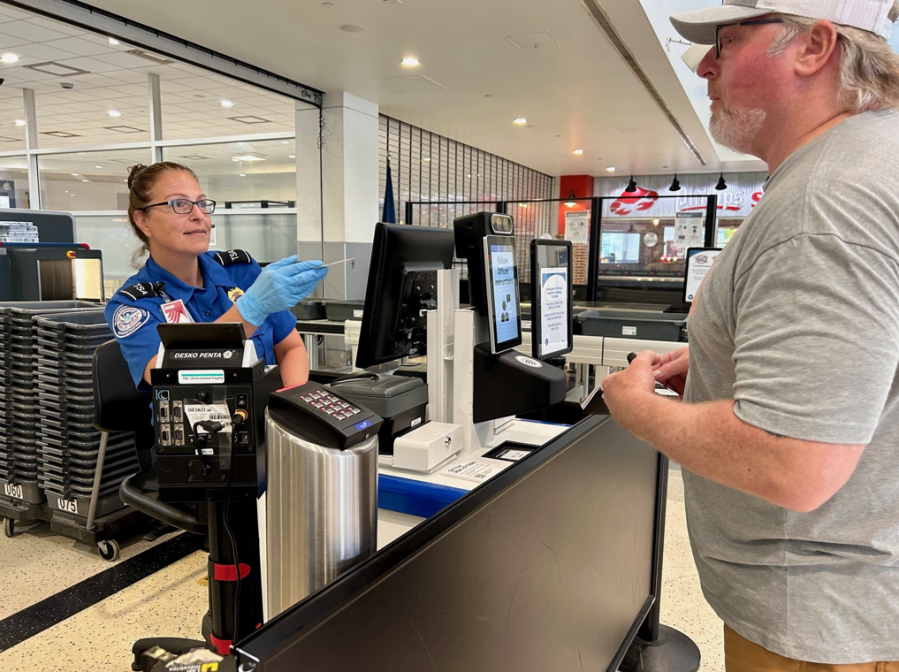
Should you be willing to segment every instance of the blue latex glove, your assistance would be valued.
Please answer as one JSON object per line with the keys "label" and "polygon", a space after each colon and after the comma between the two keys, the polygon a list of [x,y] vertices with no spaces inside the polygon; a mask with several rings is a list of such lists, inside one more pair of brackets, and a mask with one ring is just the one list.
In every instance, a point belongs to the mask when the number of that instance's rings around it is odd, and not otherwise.
{"label": "blue latex glove", "polygon": [[242,317],[249,322],[257,326],[261,325],[269,314],[291,308],[304,299],[327,274],[329,269],[322,267],[322,262],[317,260],[298,262],[298,257],[293,255],[265,267],[249,289],[237,300],[236,305]]}

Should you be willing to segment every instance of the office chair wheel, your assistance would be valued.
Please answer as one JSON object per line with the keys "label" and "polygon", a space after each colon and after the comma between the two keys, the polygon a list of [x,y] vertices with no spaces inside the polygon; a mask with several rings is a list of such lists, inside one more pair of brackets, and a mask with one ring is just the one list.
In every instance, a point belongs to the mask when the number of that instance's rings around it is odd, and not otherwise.
{"label": "office chair wheel", "polygon": [[3,523],[3,533],[6,538],[12,538],[15,534],[15,521],[11,518],[4,518]]}
{"label": "office chair wheel", "polygon": [[109,562],[112,562],[118,559],[120,554],[120,547],[117,541],[113,540],[103,540],[98,542],[98,552],[101,558]]}

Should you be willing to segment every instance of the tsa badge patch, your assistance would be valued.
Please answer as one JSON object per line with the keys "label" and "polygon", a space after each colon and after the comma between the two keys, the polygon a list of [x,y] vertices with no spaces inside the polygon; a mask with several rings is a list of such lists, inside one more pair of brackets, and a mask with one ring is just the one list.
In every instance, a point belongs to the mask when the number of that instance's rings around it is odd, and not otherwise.
{"label": "tsa badge patch", "polygon": [[120,305],[113,314],[113,327],[116,338],[126,338],[134,333],[150,320],[150,313],[143,309],[129,305]]}
{"label": "tsa badge patch", "polygon": [[244,295],[244,291],[238,287],[234,287],[228,291],[228,296],[232,303],[236,303],[237,299]]}

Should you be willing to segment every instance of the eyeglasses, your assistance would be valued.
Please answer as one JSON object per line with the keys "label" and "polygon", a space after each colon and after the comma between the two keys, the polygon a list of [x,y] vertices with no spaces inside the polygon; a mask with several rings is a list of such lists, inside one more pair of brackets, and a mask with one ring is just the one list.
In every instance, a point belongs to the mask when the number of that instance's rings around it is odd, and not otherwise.
{"label": "eyeglasses", "polygon": [[216,201],[208,199],[203,199],[196,201],[192,201],[188,199],[180,198],[146,206],[140,210],[146,210],[153,207],[166,205],[170,205],[176,214],[190,214],[195,204],[203,214],[211,214],[215,211]]}
{"label": "eyeglasses", "polygon": [[722,28],[733,26],[740,26],[757,25],[779,23],[783,23],[783,18],[767,18],[763,19],[748,20],[741,22],[724,24],[716,26],[715,49],[716,47],[716,60],[720,58],[722,47],[720,32]]}

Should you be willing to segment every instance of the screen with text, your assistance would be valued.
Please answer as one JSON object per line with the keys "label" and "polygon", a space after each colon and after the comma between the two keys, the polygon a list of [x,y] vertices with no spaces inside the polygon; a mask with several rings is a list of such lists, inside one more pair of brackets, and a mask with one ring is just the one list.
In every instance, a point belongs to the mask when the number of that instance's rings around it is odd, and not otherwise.
{"label": "screen with text", "polygon": [[514,247],[510,245],[490,245],[490,262],[494,309],[493,319],[497,343],[502,343],[519,338],[519,326],[515,272],[515,264]]}

